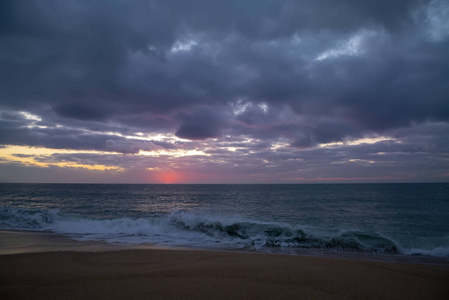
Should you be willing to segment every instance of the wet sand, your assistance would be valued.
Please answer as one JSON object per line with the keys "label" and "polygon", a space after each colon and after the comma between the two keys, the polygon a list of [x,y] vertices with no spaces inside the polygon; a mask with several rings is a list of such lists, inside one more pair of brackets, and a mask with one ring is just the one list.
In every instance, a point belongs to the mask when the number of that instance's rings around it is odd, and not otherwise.
{"label": "wet sand", "polygon": [[227,252],[179,250],[122,250],[124,251],[82,252],[67,251],[0,255],[0,299],[6,299],[449,299],[449,267],[440,265],[379,262],[332,258]]}

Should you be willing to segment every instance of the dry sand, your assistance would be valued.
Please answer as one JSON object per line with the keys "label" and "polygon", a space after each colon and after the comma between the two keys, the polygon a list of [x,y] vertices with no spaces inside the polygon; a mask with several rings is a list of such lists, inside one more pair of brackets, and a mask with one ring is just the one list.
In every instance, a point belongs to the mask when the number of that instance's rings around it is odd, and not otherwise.
{"label": "dry sand", "polygon": [[227,252],[172,250],[127,250],[107,252],[56,252],[0,255],[0,299],[449,299],[449,266],[402,263],[393,263],[330,258]]}

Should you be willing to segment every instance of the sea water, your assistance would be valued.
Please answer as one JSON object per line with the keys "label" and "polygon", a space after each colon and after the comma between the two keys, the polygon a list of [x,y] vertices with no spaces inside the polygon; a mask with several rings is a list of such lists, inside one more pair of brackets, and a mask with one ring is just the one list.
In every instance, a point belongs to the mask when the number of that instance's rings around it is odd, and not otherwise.
{"label": "sea water", "polygon": [[317,184],[209,185],[152,185],[80,184],[0,184],[0,229],[44,232],[61,235],[80,241],[99,241],[111,243],[138,245],[146,244],[207,249],[220,249],[270,252],[294,254],[306,251],[331,251],[335,253],[366,253],[388,255],[419,255],[449,259],[449,183],[418,184]]}

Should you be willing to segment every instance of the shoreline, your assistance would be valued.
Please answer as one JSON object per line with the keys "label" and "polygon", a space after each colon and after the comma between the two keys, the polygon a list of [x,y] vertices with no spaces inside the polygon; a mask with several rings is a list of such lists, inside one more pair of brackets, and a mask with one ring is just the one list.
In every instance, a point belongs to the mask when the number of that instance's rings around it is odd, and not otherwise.
{"label": "shoreline", "polygon": [[385,261],[373,260],[371,256],[357,255],[353,257],[344,256],[332,257],[327,256],[295,255],[229,250],[207,250],[170,247],[166,248],[155,245],[120,245],[97,242],[79,242],[64,236],[38,232],[0,230],[0,299],[97,299],[101,298],[118,299],[130,298],[137,299],[300,299],[447,299],[449,295],[449,264],[435,264],[404,261]]}
{"label": "shoreline", "polygon": [[[94,252],[117,251],[124,250],[155,249],[170,249],[170,248],[155,244],[135,245],[112,243],[101,241],[89,241],[91,240],[81,241],[75,240],[68,236],[50,232],[9,229],[0,229],[0,256],[5,255],[10,255],[32,253],[59,252],[73,251],[76,252]],[[183,250],[188,248],[179,248]]]}
{"label": "shoreline", "polygon": [[350,252],[315,249],[293,249],[283,250],[276,248],[267,248],[266,251],[262,251],[251,249],[233,249],[216,247],[212,248],[180,246],[171,246],[147,243],[141,244],[111,243],[106,241],[90,240],[82,241],[76,240],[68,236],[50,232],[21,230],[13,229],[0,229],[0,256],[18,254],[68,251],[83,252],[105,252],[116,251],[143,250],[192,251],[242,253],[256,254],[277,255],[332,258],[364,261],[421,264],[449,266],[449,258],[420,255],[391,254],[383,253]]}
{"label": "shoreline", "polygon": [[233,252],[190,250],[147,250],[121,250],[93,252],[64,251],[0,255],[0,298],[9,299],[100,299],[122,299],[126,298],[137,299],[274,299],[446,299],[449,294],[449,266],[403,263],[382,262],[320,257]]}

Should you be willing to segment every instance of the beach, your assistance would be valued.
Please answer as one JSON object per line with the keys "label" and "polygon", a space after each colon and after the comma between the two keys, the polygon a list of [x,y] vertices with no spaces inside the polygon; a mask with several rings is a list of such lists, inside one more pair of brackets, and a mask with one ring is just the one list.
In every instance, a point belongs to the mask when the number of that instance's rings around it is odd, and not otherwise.
{"label": "beach", "polygon": [[0,211],[0,299],[335,299],[449,299],[448,215],[447,184],[417,185],[247,185],[36,185],[3,185],[2,205]]}
{"label": "beach", "polygon": [[449,265],[420,264],[302,256],[232,252],[189,250],[146,250],[112,250],[92,252],[74,251],[41,252],[0,255],[0,299],[7,299],[449,299]]}

